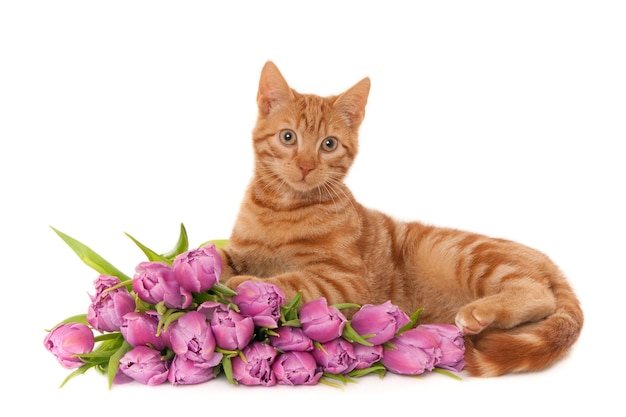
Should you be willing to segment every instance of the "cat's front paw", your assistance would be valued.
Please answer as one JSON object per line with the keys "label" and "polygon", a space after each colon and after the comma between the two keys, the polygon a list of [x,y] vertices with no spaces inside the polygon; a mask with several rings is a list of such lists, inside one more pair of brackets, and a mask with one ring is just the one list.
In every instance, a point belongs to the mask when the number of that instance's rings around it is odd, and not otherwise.
{"label": "cat's front paw", "polygon": [[461,309],[457,314],[455,318],[455,325],[461,330],[463,334],[477,334],[493,323],[494,319],[493,314],[486,309],[481,307],[480,305],[470,304]]}
{"label": "cat's front paw", "polygon": [[239,275],[231,277],[223,284],[232,290],[236,292],[236,288],[242,283],[246,281],[254,280],[258,280],[259,279],[252,276],[244,275]]}

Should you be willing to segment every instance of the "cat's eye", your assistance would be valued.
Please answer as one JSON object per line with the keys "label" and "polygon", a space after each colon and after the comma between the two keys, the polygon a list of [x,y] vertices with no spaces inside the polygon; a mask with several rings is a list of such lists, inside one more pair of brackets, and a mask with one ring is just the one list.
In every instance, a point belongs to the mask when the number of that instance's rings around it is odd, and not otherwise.
{"label": "cat's eye", "polygon": [[281,142],[287,145],[292,145],[296,143],[296,133],[291,130],[285,129],[287,130],[282,130],[279,135],[280,137]]}
{"label": "cat's eye", "polygon": [[336,138],[332,137],[327,137],[322,141],[321,145],[321,149],[327,152],[330,152],[335,150],[338,146],[339,142]]}

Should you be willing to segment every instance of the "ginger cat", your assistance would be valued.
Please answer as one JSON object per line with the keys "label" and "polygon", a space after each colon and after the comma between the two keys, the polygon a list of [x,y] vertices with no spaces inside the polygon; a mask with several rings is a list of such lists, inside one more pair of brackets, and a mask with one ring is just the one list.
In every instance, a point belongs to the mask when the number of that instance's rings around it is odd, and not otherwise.
{"label": "ginger cat", "polygon": [[510,372],[541,370],[565,355],[580,333],[583,323],[583,314],[574,292],[559,269],[542,253],[518,243],[453,229],[435,227],[416,222],[399,222],[382,213],[360,206],[343,181],[357,153],[359,127],[363,119],[370,86],[370,78],[365,78],[339,96],[325,97],[299,93],[291,89],[275,65],[268,61],[262,70],[257,97],[258,117],[253,133],[255,159],[254,176],[246,192],[227,247],[221,252],[224,262],[223,282],[232,289],[245,280],[264,280],[278,285],[289,299],[302,290],[304,301],[325,296],[330,304],[345,302],[378,304],[389,300],[409,314],[424,307],[420,322],[455,323],[465,334],[467,371],[474,376],[495,376]]}

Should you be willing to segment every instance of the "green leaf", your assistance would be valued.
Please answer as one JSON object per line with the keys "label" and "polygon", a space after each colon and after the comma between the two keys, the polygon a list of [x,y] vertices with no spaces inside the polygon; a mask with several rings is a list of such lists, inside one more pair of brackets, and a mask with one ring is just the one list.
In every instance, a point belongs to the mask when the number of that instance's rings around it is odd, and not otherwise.
{"label": "green leaf", "polygon": [[351,322],[347,321],[343,329],[342,333],[342,337],[346,340],[352,343],[358,343],[365,346],[373,346],[372,342],[369,342],[362,336],[358,334],[355,329],[351,326]]}
{"label": "green leaf", "polygon": [[187,233],[183,223],[181,223],[180,228],[180,232],[178,241],[173,249],[163,254],[162,256],[169,259],[173,259],[178,255],[188,250],[189,246]]}
{"label": "green leaf", "polygon": [[439,373],[450,377],[457,380],[462,380],[462,378],[458,375],[450,371],[440,368],[435,367],[432,371],[433,372]]}
{"label": "green leaf", "polygon": [[300,290],[292,299],[287,305],[281,306],[280,310],[281,314],[281,318],[280,319],[282,324],[288,326],[299,327],[300,323],[298,315],[298,307],[301,301],[302,297],[302,293]]}
{"label": "green leaf", "polygon": [[362,307],[358,304],[352,303],[339,303],[339,304],[332,305],[340,310],[352,308],[360,309],[358,308]]}
{"label": "green leaf", "polygon": [[[86,318],[86,314],[81,314],[73,316],[72,316],[65,319],[55,325],[52,329],[53,329],[62,324],[75,323],[79,323],[87,325],[89,325],[89,324]],[[52,331],[50,329],[46,329],[47,333],[48,332]]]}
{"label": "green leaf", "polygon": [[62,382],[59,388],[61,388],[71,379],[79,375],[81,375],[94,366],[93,364],[85,364],[75,370],[66,377]]}
{"label": "green leaf", "polygon": [[424,309],[420,308],[410,316],[410,321],[396,332],[396,336],[407,330],[411,329],[416,326],[418,320],[420,316]]}
{"label": "green leaf", "polygon": [[171,260],[157,253],[144,245],[128,233],[125,233],[142,251],[147,257],[149,261],[156,262],[163,262],[169,265],[173,264]]}
{"label": "green leaf", "polygon": [[381,365],[374,365],[366,368],[350,371],[347,375],[350,377],[356,378],[364,376],[369,374],[374,373],[378,374],[381,378],[385,375],[386,371],[387,371],[385,367]]}
{"label": "green leaf", "polygon": [[90,248],[82,243],[52,227],[51,227],[54,232],[65,241],[84,263],[101,274],[104,274],[118,277],[122,281],[130,280],[131,278],[126,275],[116,268]]}
{"label": "green leaf", "polygon": [[222,249],[226,247],[228,243],[228,239],[217,239],[213,240],[210,240],[201,244],[200,247],[206,246],[212,244],[213,244],[217,247],[215,248],[220,248]]}
{"label": "green leaf", "polygon": [[211,287],[210,291],[221,294],[225,296],[230,297],[237,295],[237,293],[223,284],[219,283]]}
{"label": "green leaf", "polygon": [[133,348],[124,340],[120,347],[109,359],[107,371],[108,377],[108,383],[109,389],[112,387],[114,379],[119,367],[119,363],[121,359],[126,353]]}

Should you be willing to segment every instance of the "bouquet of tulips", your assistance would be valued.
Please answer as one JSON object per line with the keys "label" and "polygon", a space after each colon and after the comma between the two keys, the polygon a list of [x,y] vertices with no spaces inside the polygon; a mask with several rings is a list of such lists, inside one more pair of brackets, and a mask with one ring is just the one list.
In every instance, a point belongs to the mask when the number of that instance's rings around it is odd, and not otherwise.
{"label": "bouquet of tulips", "polygon": [[[321,383],[338,386],[355,378],[372,373],[382,376],[387,372],[408,375],[417,375],[433,370],[455,377],[464,367],[464,345],[461,333],[455,326],[446,324],[417,324],[421,309],[409,316],[389,301],[378,305],[329,305],[324,297],[302,304],[301,294],[288,301],[278,286],[260,281],[245,281],[233,291],[219,283],[223,263],[216,248],[226,241],[212,241],[189,250],[186,229],[181,225],[180,235],[174,250],[160,255],[128,235],[149,259],[138,264],[132,278],[124,274],[84,244],[53,228],[84,262],[99,273],[87,312],[64,320],[47,333],[43,343],[63,367],[74,370],[62,383],[93,368],[107,374],[109,385],[134,381],[151,386],[168,382],[175,385],[196,384],[211,380],[222,374],[233,384],[252,385],[311,385]],[[355,312],[349,321],[341,311],[348,308]]]}

